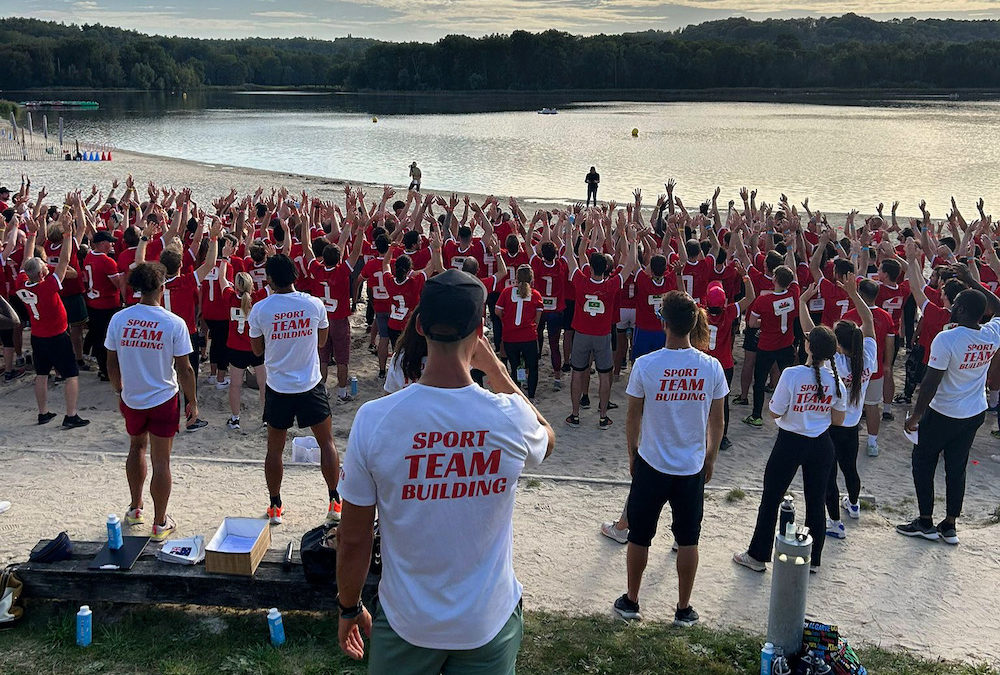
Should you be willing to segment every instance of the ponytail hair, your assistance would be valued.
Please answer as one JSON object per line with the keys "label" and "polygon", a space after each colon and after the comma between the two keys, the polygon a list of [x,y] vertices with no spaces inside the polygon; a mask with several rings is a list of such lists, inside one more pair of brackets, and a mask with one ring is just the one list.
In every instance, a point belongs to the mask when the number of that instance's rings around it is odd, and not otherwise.
{"label": "ponytail hair", "polygon": [[849,400],[852,405],[856,405],[860,400],[863,383],[864,357],[864,337],[862,331],[854,322],[846,320],[837,321],[834,330],[838,344],[848,357],[850,366],[850,383]]}
{"label": "ponytail hair", "polygon": [[415,329],[419,321],[420,309],[418,305],[411,313],[404,326],[400,336],[396,342],[395,353],[392,358],[400,360],[399,365],[405,379],[410,382],[414,382],[420,379],[422,372],[423,359],[427,356],[428,351],[426,338]]}
{"label": "ponytail hair", "polygon": [[517,292],[519,297],[526,299],[531,297],[531,284],[533,281],[533,275],[532,268],[528,265],[522,264],[517,268],[515,278],[518,287]]}
{"label": "ponytail hair", "polygon": [[407,254],[402,254],[396,260],[394,266],[394,276],[396,283],[401,284],[406,279],[412,268],[412,263],[411,259]]}
{"label": "ponytail hair", "polygon": [[239,272],[234,279],[234,287],[240,298],[241,304],[241,309],[245,318],[249,315],[252,305],[252,298],[251,294],[253,290],[254,286],[252,278],[247,272]]}
{"label": "ponytail hair", "polygon": [[710,344],[710,327],[708,321],[706,310],[699,306],[696,311],[695,322],[690,334],[690,339],[692,346],[702,351],[707,351]]}
{"label": "ponytail hair", "polygon": [[817,387],[814,399],[819,401],[823,396],[823,387],[820,366],[825,361],[829,361],[834,375],[834,385],[837,398],[841,396],[840,382],[834,359],[836,352],[837,341],[833,331],[829,327],[821,325],[813,328],[808,337],[810,351],[812,358],[812,366]]}

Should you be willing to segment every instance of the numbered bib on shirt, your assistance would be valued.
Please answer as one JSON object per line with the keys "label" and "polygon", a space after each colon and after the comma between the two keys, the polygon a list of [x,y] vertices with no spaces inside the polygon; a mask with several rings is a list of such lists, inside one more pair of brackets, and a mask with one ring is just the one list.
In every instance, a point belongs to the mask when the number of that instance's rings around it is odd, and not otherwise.
{"label": "numbered bib on shirt", "polygon": [[648,298],[648,304],[652,307],[653,313],[659,316],[662,307],[663,301],[663,295],[649,295]]}
{"label": "numbered bib on shirt", "polygon": [[788,296],[774,301],[773,306],[775,315],[780,321],[780,329],[782,333],[786,333],[790,329],[791,325],[789,318],[795,307],[795,298]]}
{"label": "numbered bib on shirt", "polygon": [[393,297],[393,301],[390,310],[389,318],[398,321],[404,321],[408,312],[405,302],[405,297],[402,295],[397,295]]}
{"label": "numbered bib on shirt", "polygon": [[605,313],[606,310],[605,305],[601,299],[597,296],[588,294],[585,297],[583,312],[593,317]]}
{"label": "numbered bib on shirt", "polygon": [[237,332],[241,335],[245,333],[246,325],[246,317],[241,307],[231,307],[231,320],[237,324]]}
{"label": "numbered bib on shirt", "polygon": [[457,269],[461,270],[464,264],[465,260],[467,256],[459,256],[457,255],[451,258],[451,267]]}
{"label": "numbered bib on shirt", "polygon": [[26,306],[30,309],[33,320],[40,320],[40,315],[37,307],[38,303],[38,296],[33,292],[23,288],[16,291],[16,294]]}
{"label": "numbered bib on shirt", "polygon": [[542,297],[542,306],[544,311],[552,311],[556,309],[557,305],[557,299],[553,297]]}

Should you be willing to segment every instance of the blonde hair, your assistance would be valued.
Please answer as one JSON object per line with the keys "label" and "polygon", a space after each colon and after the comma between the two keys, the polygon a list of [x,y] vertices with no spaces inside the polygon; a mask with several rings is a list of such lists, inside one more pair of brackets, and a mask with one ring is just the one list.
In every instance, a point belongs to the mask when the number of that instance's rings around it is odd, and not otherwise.
{"label": "blonde hair", "polygon": [[695,324],[689,336],[691,342],[694,347],[703,351],[708,349],[710,342],[710,329],[705,308],[698,306],[695,318]]}
{"label": "blonde hair", "polygon": [[531,284],[533,280],[533,273],[532,269],[529,265],[523,264],[516,269],[515,279],[518,285],[518,296],[526,299],[530,297],[531,293]]}
{"label": "blonde hair", "polygon": [[247,272],[238,272],[234,279],[234,288],[240,297],[241,303],[241,307],[244,317],[248,316],[252,306],[252,294],[254,286],[252,277]]}

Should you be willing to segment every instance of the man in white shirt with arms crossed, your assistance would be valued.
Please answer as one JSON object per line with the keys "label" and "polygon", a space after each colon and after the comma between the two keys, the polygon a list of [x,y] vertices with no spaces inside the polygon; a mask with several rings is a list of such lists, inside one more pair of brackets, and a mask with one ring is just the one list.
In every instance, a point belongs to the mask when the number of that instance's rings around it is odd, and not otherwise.
{"label": "man in white shirt with arms crossed", "polygon": [[[554,449],[554,432],[513,381],[481,333],[486,289],[476,277],[454,269],[429,279],[421,294],[417,330],[427,338],[428,359],[421,380],[398,392],[363,405],[353,421],[341,482],[345,510],[338,532],[337,574],[341,615],[339,637],[342,650],[356,660],[364,657],[363,633],[371,636],[370,674],[427,675],[443,672],[513,674],[522,634],[521,590],[512,568],[512,518],[517,480],[523,469],[536,466]],[[359,599],[369,566],[376,505],[383,539],[383,571],[374,621]],[[485,372],[496,394],[477,386],[469,375],[473,367]]]}

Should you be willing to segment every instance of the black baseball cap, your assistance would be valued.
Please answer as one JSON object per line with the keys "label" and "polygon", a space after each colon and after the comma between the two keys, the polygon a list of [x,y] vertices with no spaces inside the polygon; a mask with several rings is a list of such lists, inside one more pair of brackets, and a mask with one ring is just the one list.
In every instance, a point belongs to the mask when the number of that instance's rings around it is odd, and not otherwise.
{"label": "black baseball cap", "polygon": [[96,233],[93,240],[93,243],[111,242],[112,243],[115,241],[115,237],[109,232],[105,230],[101,230]]}
{"label": "black baseball cap", "polygon": [[0,193],[10,193],[10,190],[6,187],[4,187],[0,186]]}
{"label": "black baseball cap", "polygon": [[485,287],[479,279],[472,275],[456,269],[452,269],[429,279],[422,290],[419,306],[419,320],[425,336],[431,340],[442,342],[457,342],[467,337],[478,330],[482,324],[487,293]]}

